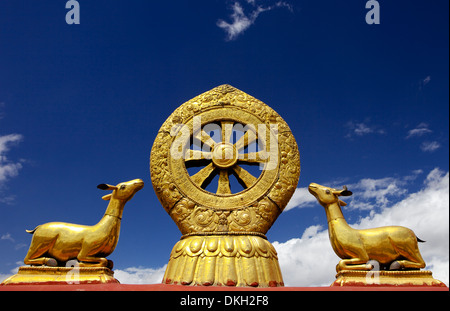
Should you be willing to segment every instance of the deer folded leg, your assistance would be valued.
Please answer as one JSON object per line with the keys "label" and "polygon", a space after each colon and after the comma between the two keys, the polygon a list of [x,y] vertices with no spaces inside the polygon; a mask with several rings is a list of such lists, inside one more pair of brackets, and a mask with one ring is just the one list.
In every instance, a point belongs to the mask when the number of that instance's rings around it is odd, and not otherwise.
{"label": "deer folded leg", "polygon": [[394,261],[390,266],[390,270],[409,269],[420,269],[425,267],[426,265],[420,253],[415,235],[413,233],[413,237],[410,243],[404,243],[404,245],[398,246],[395,247],[396,251],[403,257],[398,260]]}
{"label": "deer folded leg", "polygon": [[108,265],[108,261],[106,258],[98,257],[82,257],[78,256],[77,259],[79,262],[79,266],[82,267],[107,267]]}
{"label": "deer folded leg", "polygon": [[54,258],[44,257],[38,257],[40,258],[30,259],[25,258],[23,262],[27,265],[44,265],[48,266],[53,267],[57,266],[57,262]]}
{"label": "deer folded leg", "polygon": [[31,243],[30,247],[26,256],[24,259],[24,263],[27,265],[38,265],[57,266],[57,261],[53,258],[48,257],[44,257],[48,250],[53,244],[54,243],[50,243],[44,244],[45,245],[35,243]]}
{"label": "deer folded leg", "polygon": [[344,270],[370,270],[374,267],[371,264],[367,264],[368,260],[369,259],[354,258],[350,258],[352,259],[341,259],[336,267],[336,271],[338,272]]}
{"label": "deer folded leg", "polygon": [[420,269],[425,267],[425,262],[415,262],[408,260],[399,260],[392,262],[389,269],[391,270],[410,269]]}
{"label": "deer folded leg", "polygon": [[91,250],[86,248],[86,250],[83,248],[77,256],[77,260],[79,261],[79,266],[82,267],[107,267],[108,265],[108,259],[101,257],[88,256],[87,252]]}

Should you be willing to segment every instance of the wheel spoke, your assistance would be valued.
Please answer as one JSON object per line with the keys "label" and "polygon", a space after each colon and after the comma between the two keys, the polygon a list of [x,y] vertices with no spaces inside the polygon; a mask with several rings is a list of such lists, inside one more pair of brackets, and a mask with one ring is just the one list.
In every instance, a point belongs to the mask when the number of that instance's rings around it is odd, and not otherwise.
{"label": "wheel spoke", "polygon": [[200,187],[202,187],[205,182],[211,175],[214,172],[215,168],[213,164],[214,163],[211,163],[205,167],[195,174],[196,175],[191,176],[191,178],[194,183],[195,184]]}
{"label": "wheel spoke", "polygon": [[248,188],[251,186],[256,182],[257,178],[250,174],[249,172],[238,165],[235,165],[233,168],[234,172],[236,175],[238,180],[244,188]]}
{"label": "wheel spoke", "polygon": [[186,150],[184,158],[187,163],[187,161],[200,160],[208,160],[212,159],[212,153],[199,150],[195,150],[189,149],[187,150]]}
{"label": "wheel spoke", "polygon": [[238,151],[246,147],[256,140],[257,139],[256,134],[256,133],[250,130],[249,130],[236,142],[235,146]]}
{"label": "wheel spoke", "polygon": [[226,170],[220,170],[219,177],[217,192],[215,193],[220,194],[231,194],[231,190],[230,188],[228,171]]}
{"label": "wheel spoke", "polygon": [[239,156],[238,161],[242,162],[255,163],[263,163],[268,161],[268,153],[263,151],[259,151],[261,152],[254,152],[243,154],[239,154]]}
{"label": "wheel spoke", "polygon": [[233,130],[233,126],[234,122],[232,121],[221,121],[222,137],[222,143],[229,143],[232,135]]}
{"label": "wheel spoke", "polygon": [[[193,138],[198,140],[201,141],[202,145],[202,150],[207,150],[208,147],[210,151],[212,147],[216,142],[214,139],[212,139],[210,135],[203,130],[202,130],[194,134]],[[204,147],[206,146],[207,148]]]}
{"label": "wheel spoke", "polygon": [[[193,183],[199,187],[205,189],[218,174],[218,181],[216,193],[221,195],[228,194],[232,194],[230,182],[230,174],[234,175],[241,186],[246,189],[254,185],[258,179],[245,169],[238,164],[240,163],[252,166],[267,162],[270,154],[264,150],[260,150],[257,145],[255,150],[247,150],[243,151],[243,149],[249,146],[257,141],[257,135],[255,130],[249,129],[242,135],[234,145],[232,145],[233,129],[234,121],[220,120],[221,133],[221,137],[214,139],[204,130],[199,131],[192,136],[194,140],[194,146],[185,150],[184,157],[186,168],[199,167],[201,170],[190,177]],[[226,161],[225,153],[228,154],[232,148],[234,155],[230,163]],[[201,147],[200,151],[196,146]]]}

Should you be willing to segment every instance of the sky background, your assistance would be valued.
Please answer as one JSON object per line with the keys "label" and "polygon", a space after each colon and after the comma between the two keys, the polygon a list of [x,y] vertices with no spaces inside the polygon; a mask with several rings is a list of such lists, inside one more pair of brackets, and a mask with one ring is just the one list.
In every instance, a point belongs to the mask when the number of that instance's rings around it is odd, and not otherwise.
{"label": "sky background", "polygon": [[299,145],[301,164],[300,182],[291,202],[266,235],[277,249],[286,286],[330,285],[334,280],[336,265],[339,259],[333,252],[327,236],[327,223],[324,210],[305,189],[312,182],[341,188],[345,183],[354,194],[343,211],[349,224],[357,228],[397,225],[409,226],[425,243],[420,245],[421,252],[434,277],[449,284],[449,40],[449,1],[380,1],[380,25],[366,24],[366,1],[256,0],[126,1],[80,0],[80,25],[67,25],[65,1],[42,1],[1,0],[0,9],[0,280],[14,273],[25,257],[32,236],[24,231],[50,221],[60,221],[90,225],[98,223],[108,204],[100,198],[107,193],[95,188],[98,183],[114,184],[141,177],[146,185],[125,207],[119,243],[110,258],[115,262],[115,275],[123,283],[160,283],[171,250],[182,234],[160,205],[151,185],[149,170],[149,154],[158,130],[167,117],[182,103],[221,84],[229,84],[263,101],[279,113],[289,125]]}

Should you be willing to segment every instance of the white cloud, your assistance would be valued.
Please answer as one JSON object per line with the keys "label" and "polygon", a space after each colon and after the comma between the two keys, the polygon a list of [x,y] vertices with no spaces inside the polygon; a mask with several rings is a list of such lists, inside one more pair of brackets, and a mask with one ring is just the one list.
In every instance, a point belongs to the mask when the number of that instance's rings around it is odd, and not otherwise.
{"label": "white cloud", "polygon": [[114,272],[114,276],[120,283],[125,284],[154,284],[161,283],[164,275],[165,270],[167,265],[162,266],[164,267],[153,269],[154,268],[133,267],[127,268],[123,270],[115,269]]}
{"label": "white cloud", "polygon": [[350,138],[356,135],[357,136],[362,136],[370,134],[384,134],[386,133],[384,129],[382,129],[377,126],[372,126],[368,124],[366,123],[368,122],[356,122],[351,121],[347,122],[346,126],[349,130],[348,134],[345,137]]}
{"label": "white cloud", "polygon": [[9,277],[13,275],[14,274],[4,274],[0,273],[0,283],[7,279]]}
{"label": "white cloud", "polygon": [[287,3],[282,1],[278,1],[273,5],[265,7],[260,5],[257,5],[255,0],[247,0],[246,2],[252,6],[250,13],[246,14],[245,15],[243,6],[237,1],[233,3],[232,9],[232,13],[230,16],[233,22],[229,23],[221,19],[217,20],[217,26],[225,31],[227,35],[227,40],[233,40],[235,39],[252,25],[254,24],[259,15],[263,12],[272,10],[279,7],[285,7],[292,11],[291,5]]}
{"label": "white cloud", "polygon": [[8,159],[6,155],[12,145],[19,143],[23,138],[23,136],[19,134],[10,134],[8,135],[0,136],[0,203],[9,204],[14,201],[14,195],[7,195],[3,193],[2,188],[7,180],[10,178],[17,176],[19,171],[22,167],[22,161],[17,162],[13,162]]}
{"label": "white cloud", "polygon": [[419,90],[422,91],[425,86],[429,83],[430,83],[431,79],[431,76],[428,76],[423,79],[419,81]]}
{"label": "white cloud", "polygon": [[366,134],[373,133],[374,131],[374,130],[363,123],[357,123],[359,124],[355,124],[354,132],[359,136],[362,136]]}
{"label": "white cloud", "polygon": [[[428,174],[422,190],[405,196],[402,200],[395,204],[385,206],[380,212],[374,213],[356,223],[351,226],[357,229],[364,228],[371,228],[389,225],[401,225],[412,229],[416,235],[427,242],[419,245],[421,253],[427,264],[426,268],[432,271],[434,277],[449,285],[449,172],[445,173],[437,169],[435,169]],[[292,239],[285,242],[274,242],[273,244],[277,250],[285,284],[289,286],[328,286],[335,280],[335,266],[340,259],[334,254],[329,241],[327,230],[321,230],[321,226],[311,226],[305,230],[301,238]],[[384,193],[385,186],[379,190]]]}
{"label": "white cloud", "polygon": [[[429,134],[433,132],[434,131],[430,130],[428,124],[424,123],[420,123],[416,128],[409,130],[406,139],[409,139],[415,137],[421,137],[427,134]],[[425,141],[420,145],[420,149],[424,152],[433,152],[441,147],[440,143],[436,141]]]}
{"label": "white cloud", "polygon": [[18,272],[19,268],[19,267],[23,265],[23,262],[17,262],[15,263],[16,267],[12,269],[11,269],[9,274],[4,274],[0,273],[0,283],[4,281],[6,279],[12,276]]}
{"label": "white cloud", "polygon": [[15,250],[18,250],[22,248],[28,247],[28,244],[22,243],[17,243],[14,247]]}
{"label": "white cloud", "polygon": [[12,237],[10,233],[5,233],[7,234],[3,234],[0,238],[0,240],[8,240],[14,243],[15,241]]}
{"label": "white cloud", "polygon": [[0,187],[3,182],[5,182],[9,177],[13,177],[17,176],[18,172],[22,167],[22,165],[20,162],[14,163],[8,160],[6,153],[10,150],[10,146],[19,142],[23,139],[23,136],[18,134],[10,134],[8,135],[0,136]]}
{"label": "white cloud", "polygon": [[312,206],[316,201],[315,197],[310,194],[307,188],[297,188],[289,202],[284,211],[287,211],[294,208],[300,208]]}
{"label": "white cloud", "polygon": [[[407,194],[407,188],[408,182],[414,181],[423,172],[421,169],[412,171],[411,175],[405,176],[401,178],[389,177],[377,179],[365,178],[354,184],[347,184],[348,188],[355,194],[351,197],[341,199],[351,204],[345,208],[348,210],[371,210],[376,207],[381,208],[386,206],[394,199],[398,200]],[[309,192],[307,187],[303,188],[297,188],[284,211],[287,211],[294,208],[302,208],[315,206],[317,200]],[[343,180],[324,183],[328,185],[345,185],[344,180]]]}
{"label": "white cloud", "polygon": [[[279,262],[282,273],[285,286],[328,286],[334,281],[334,277],[336,273],[335,266],[338,262],[339,258],[335,254],[332,249],[329,240],[327,230],[319,231],[314,236],[306,236],[303,234],[302,238],[294,238],[283,243],[277,242],[272,243],[278,254]],[[305,231],[311,230],[309,226]]]}
{"label": "white cloud", "polygon": [[442,146],[436,141],[426,141],[428,142],[423,142],[420,147],[422,151],[427,152],[432,152],[440,148]]}
{"label": "white cloud", "polygon": [[244,14],[242,6],[237,2],[233,6],[233,13],[231,14],[232,22],[231,24],[222,20],[217,21],[217,26],[225,30],[227,34],[227,39],[232,40],[236,38],[240,34],[243,32],[253,24],[259,14],[260,13],[252,13],[253,16],[249,18]]}
{"label": "white cloud", "polygon": [[386,177],[388,178],[374,179],[368,178],[360,180],[357,184],[349,185],[349,187],[355,195],[351,200],[351,204],[349,204],[348,209],[359,209],[364,210],[373,209],[375,206],[380,207],[384,207],[388,205],[391,199],[400,197],[408,191],[402,187],[407,183],[400,179],[391,177]]}
{"label": "white cloud", "polygon": [[419,137],[432,132],[433,131],[428,128],[428,124],[424,123],[420,123],[417,127],[413,129],[408,131],[408,135],[405,137],[408,139],[412,137]]}
{"label": "white cloud", "polygon": [[431,76],[427,76],[424,80],[423,78],[423,85],[424,85],[428,84],[431,80]]}

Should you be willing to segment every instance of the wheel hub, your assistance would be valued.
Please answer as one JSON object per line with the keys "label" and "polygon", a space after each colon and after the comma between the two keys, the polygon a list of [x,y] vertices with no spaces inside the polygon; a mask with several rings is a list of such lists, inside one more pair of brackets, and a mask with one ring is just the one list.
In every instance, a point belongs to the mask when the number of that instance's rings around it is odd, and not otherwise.
{"label": "wheel hub", "polygon": [[216,166],[222,169],[226,169],[230,168],[235,165],[238,159],[238,153],[235,146],[233,144],[229,143],[219,143],[213,147],[212,154],[212,160],[215,166]]}

